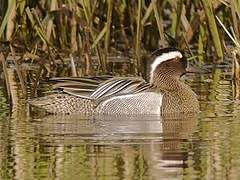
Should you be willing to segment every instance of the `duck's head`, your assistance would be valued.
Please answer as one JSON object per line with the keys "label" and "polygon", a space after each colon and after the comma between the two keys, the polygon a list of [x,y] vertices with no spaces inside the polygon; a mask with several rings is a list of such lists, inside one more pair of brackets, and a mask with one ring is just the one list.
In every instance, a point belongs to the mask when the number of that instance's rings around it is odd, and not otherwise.
{"label": "duck's head", "polygon": [[176,48],[162,48],[164,49],[159,49],[154,52],[153,54],[154,60],[152,64],[151,63],[150,79],[150,83],[155,84],[153,83],[157,83],[160,81],[165,81],[168,79],[178,79],[188,71],[186,71],[187,65],[187,60],[182,51]]}

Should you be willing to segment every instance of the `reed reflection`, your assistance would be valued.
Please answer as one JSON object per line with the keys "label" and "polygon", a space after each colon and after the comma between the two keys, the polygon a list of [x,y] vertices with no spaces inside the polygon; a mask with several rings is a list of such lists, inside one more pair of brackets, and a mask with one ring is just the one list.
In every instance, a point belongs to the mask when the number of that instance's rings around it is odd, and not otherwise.
{"label": "reed reflection", "polygon": [[[194,114],[178,114],[162,117],[151,116],[127,117],[122,116],[116,117],[111,116],[105,117],[96,117],[88,120],[78,116],[48,116],[42,119],[34,119],[35,131],[40,139],[40,146],[44,147],[50,145],[56,148],[62,147],[64,149],[69,149],[63,154],[72,158],[65,158],[57,152],[54,156],[61,159],[60,169],[69,168],[65,171],[69,172],[77,163],[82,165],[78,171],[87,173],[84,175],[99,176],[112,176],[119,177],[119,173],[124,177],[133,178],[150,177],[158,179],[160,175],[163,177],[177,177],[182,176],[183,169],[187,167],[188,154],[190,146],[185,144],[189,141],[197,123],[197,119],[198,115]],[[81,154],[81,159],[77,154]],[[61,171],[56,173],[61,175]]]}

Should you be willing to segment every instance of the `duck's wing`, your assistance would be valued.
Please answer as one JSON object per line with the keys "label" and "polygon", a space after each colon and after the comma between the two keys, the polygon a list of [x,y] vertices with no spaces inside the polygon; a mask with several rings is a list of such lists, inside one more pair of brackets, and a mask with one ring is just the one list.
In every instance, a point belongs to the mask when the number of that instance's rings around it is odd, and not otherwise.
{"label": "duck's wing", "polygon": [[105,99],[106,97],[115,96],[126,94],[132,94],[144,91],[150,87],[150,86],[151,85],[141,78],[127,78],[121,77],[123,78],[113,78],[104,82],[101,84],[99,86],[91,95],[90,97],[93,99],[97,99],[97,100],[101,99]]}
{"label": "duck's wing", "polygon": [[53,83],[53,88],[61,90],[61,91],[74,96],[86,98],[90,98],[91,94],[98,88],[101,83],[112,78],[112,76],[105,75],[105,76],[88,77],[78,78],[80,77],[64,78],[53,78],[49,80]]}
{"label": "duck's wing", "polygon": [[104,99],[107,97],[118,95],[128,94],[132,94],[136,93],[141,92],[149,88],[150,85],[146,81],[141,78],[128,78],[122,77],[114,78],[111,76],[98,76],[94,77],[74,78],[54,78],[50,80],[53,82],[53,88],[56,89],[60,89],[61,91],[71,95],[84,98],[93,99],[97,100]]}

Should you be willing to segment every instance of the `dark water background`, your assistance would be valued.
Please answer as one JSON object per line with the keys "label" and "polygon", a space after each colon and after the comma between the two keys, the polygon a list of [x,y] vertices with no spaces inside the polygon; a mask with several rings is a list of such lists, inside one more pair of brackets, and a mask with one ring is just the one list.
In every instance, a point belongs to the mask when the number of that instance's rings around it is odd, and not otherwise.
{"label": "dark water background", "polygon": [[[3,86],[0,87],[0,179],[69,179],[134,179],[138,180],[143,179],[234,179],[240,178],[240,111],[238,93],[238,89],[231,77],[231,68],[223,67],[214,68],[210,67],[211,74],[204,74],[188,75],[185,79],[198,95],[202,111],[196,116],[174,116],[170,118],[148,117],[131,118],[127,117],[109,118],[89,118],[78,116],[52,116],[42,117],[32,113],[26,101],[19,98],[11,111],[4,94]],[[16,97],[21,93],[17,84],[14,92]]]}

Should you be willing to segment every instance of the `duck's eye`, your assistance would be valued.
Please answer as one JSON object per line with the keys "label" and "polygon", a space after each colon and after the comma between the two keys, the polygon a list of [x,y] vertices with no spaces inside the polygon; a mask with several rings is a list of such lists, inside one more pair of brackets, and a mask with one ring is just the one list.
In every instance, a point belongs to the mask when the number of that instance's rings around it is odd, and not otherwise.
{"label": "duck's eye", "polygon": [[165,67],[166,65],[166,67],[170,67],[170,64],[166,63]]}

